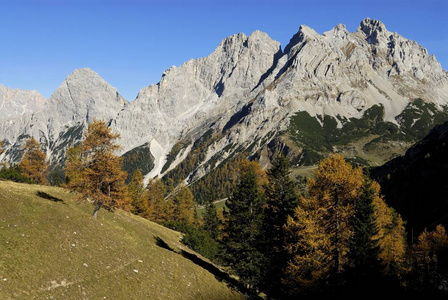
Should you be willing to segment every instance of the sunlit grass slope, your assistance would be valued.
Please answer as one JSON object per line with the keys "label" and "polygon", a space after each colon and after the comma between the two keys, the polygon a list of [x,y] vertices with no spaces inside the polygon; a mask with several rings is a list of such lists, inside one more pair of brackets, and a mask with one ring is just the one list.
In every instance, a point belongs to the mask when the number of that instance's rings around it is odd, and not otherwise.
{"label": "sunlit grass slope", "polygon": [[[0,181],[0,299],[239,299],[241,296],[216,279],[212,274],[179,254],[180,248],[187,249],[179,242],[180,234],[138,217],[122,211],[113,213],[101,209],[97,220],[91,219],[92,207],[89,203],[76,201],[74,195],[63,189],[51,187]],[[159,246],[156,241],[157,236],[176,251],[171,251]]]}

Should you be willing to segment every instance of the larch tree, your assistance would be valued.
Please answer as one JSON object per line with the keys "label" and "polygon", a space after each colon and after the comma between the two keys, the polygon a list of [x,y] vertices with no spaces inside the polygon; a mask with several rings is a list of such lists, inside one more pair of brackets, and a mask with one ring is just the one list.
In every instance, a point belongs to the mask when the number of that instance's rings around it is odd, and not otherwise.
{"label": "larch tree", "polygon": [[144,180],[143,175],[140,169],[137,169],[132,176],[131,180],[128,185],[128,190],[129,196],[131,203],[131,210],[135,215],[145,216],[148,210],[148,203],[147,199],[148,195],[147,194],[148,192],[144,185]]}
{"label": "larch tree", "polygon": [[264,192],[266,199],[266,205],[264,206],[263,221],[263,240],[262,244],[264,253],[266,257],[266,262],[264,280],[263,284],[266,290],[270,293],[279,294],[281,286],[281,277],[291,256],[285,249],[285,239],[283,226],[286,224],[288,215],[293,215],[294,211],[298,204],[298,195],[296,191],[294,183],[290,178],[290,172],[287,159],[282,155],[280,155],[273,160],[273,165],[267,172],[268,183],[264,187]]}
{"label": "larch tree", "polygon": [[363,181],[362,168],[354,168],[339,155],[332,155],[321,161],[317,169],[314,173],[314,178],[308,180],[307,185],[308,193],[307,197],[302,197],[299,204],[292,217],[289,217],[285,227],[288,237],[286,248],[293,257],[287,266],[285,283],[291,288],[296,283],[304,290],[311,290],[323,282],[331,278],[337,285],[341,275],[348,265],[348,255],[350,248],[350,239],[353,234],[353,229],[350,222],[354,212],[354,202],[360,194]]}
{"label": "larch tree", "polygon": [[67,187],[78,192],[84,197],[93,200],[94,204],[93,218],[97,218],[97,214],[101,207],[111,209],[120,208],[129,209],[129,200],[125,181],[127,176],[126,172],[122,170],[122,159],[113,153],[121,147],[116,142],[120,135],[112,132],[105,121],[99,120],[94,120],[88,127],[83,140],[79,146],[69,150],[66,165],[65,172],[68,177]]}
{"label": "larch tree", "polygon": [[332,244],[323,226],[320,226],[320,220],[325,212],[325,208],[318,205],[318,203],[313,199],[302,197],[292,216],[288,216],[287,221],[284,227],[286,240],[285,248],[292,257],[288,263],[282,281],[288,294],[293,295],[303,295],[315,293],[320,287],[321,283],[327,281],[331,274],[332,264],[332,259],[331,255]]}
{"label": "larch tree", "polygon": [[329,254],[331,258],[332,269],[335,274],[341,274],[347,263],[347,255],[349,251],[349,242],[354,230],[350,225],[350,218],[353,216],[355,200],[360,196],[363,179],[363,173],[360,167],[354,168],[339,155],[332,155],[329,158],[322,160],[314,175],[314,179],[309,180],[308,187],[309,197],[315,200],[322,209],[322,217],[321,226],[323,226],[332,244],[332,250]]}
{"label": "larch tree", "polygon": [[194,220],[194,197],[190,189],[186,185],[180,184],[175,190],[169,198],[172,203],[173,207],[173,212],[169,217],[171,221],[175,221],[182,222],[188,224],[193,224]]}
{"label": "larch tree", "polygon": [[403,270],[406,249],[404,223],[400,216],[391,208],[387,206],[380,194],[380,186],[365,175],[360,167],[353,167],[339,155],[332,155],[321,161],[312,179],[308,179],[307,186],[308,194],[300,199],[299,204],[293,215],[289,217],[285,226],[286,236],[286,248],[293,257],[288,264],[283,280],[293,294],[300,294],[306,292],[314,292],[323,285],[336,287],[347,283],[343,281],[345,275],[358,276],[358,280],[369,272],[371,276],[375,270],[377,276],[390,275],[399,276]]}
{"label": "larch tree", "polygon": [[442,225],[438,225],[434,231],[429,232],[425,230],[418,238],[417,243],[412,248],[411,255],[413,263],[413,268],[412,272],[415,278],[415,284],[426,290],[437,290],[442,284],[448,280],[448,237],[444,227]]}
{"label": "larch tree", "polygon": [[165,197],[167,193],[167,188],[163,181],[159,179],[151,179],[147,185],[148,195],[147,201],[148,205],[148,209],[144,217],[154,222],[161,224],[168,221],[169,217],[173,212],[173,207],[171,201],[166,201]]}
{"label": "larch tree", "polygon": [[374,217],[377,231],[373,238],[377,243],[379,253],[377,254],[383,269],[382,271],[384,275],[390,275],[399,278],[405,271],[404,265],[405,263],[407,249],[406,238],[405,224],[400,215],[392,208],[387,205],[381,197],[376,197],[373,202],[374,206]]}
{"label": "larch tree", "polygon": [[24,150],[24,154],[19,164],[19,168],[21,173],[35,183],[40,184],[48,184],[47,175],[47,170],[48,166],[46,160],[46,154],[42,152],[39,144],[37,140],[32,136],[26,143]]}

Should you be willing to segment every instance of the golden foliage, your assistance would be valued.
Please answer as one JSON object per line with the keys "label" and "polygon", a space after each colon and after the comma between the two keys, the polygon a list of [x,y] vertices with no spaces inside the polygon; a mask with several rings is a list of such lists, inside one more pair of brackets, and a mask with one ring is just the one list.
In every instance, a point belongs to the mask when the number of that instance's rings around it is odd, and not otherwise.
{"label": "golden foliage", "polygon": [[341,274],[348,262],[349,243],[352,232],[350,220],[353,214],[353,206],[356,198],[360,196],[363,182],[363,176],[361,168],[354,168],[339,155],[334,155],[322,160],[314,174],[314,178],[307,181],[308,196],[300,198],[300,203],[293,216],[289,216],[285,229],[288,240],[286,248],[293,257],[287,268],[285,283],[291,287],[299,286],[303,290],[311,289],[333,274]]}
{"label": "golden foliage", "polygon": [[48,184],[47,175],[47,168],[46,155],[41,151],[40,146],[37,140],[32,136],[26,143],[24,150],[25,152],[19,165],[20,170],[22,174],[30,179],[35,183],[40,184]]}
{"label": "golden foliage", "polygon": [[148,219],[157,223],[163,223],[167,221],[170,214],[172,214],[172,209],[169,204],[165,199],[166,191],[166,187],[162,180],[156,179],[151,179],[147,186],[148,194],[148,208],[144,216]]}
{"label": "golden foliage", "polygon": [[448,237],[445,228],[439,224],[434,231],[430,232],[426,231],[426,230],[418,237],[418,241],[413,250],[418,253],[421,253],[425,255],[430,257],[448,249]]}
{"label": "golden foliage", "polygon": [[[356,200],[361,198],[364,192],[362,187],[367,178],[360,167],[353,167],[339,155],[333,155],[321,161],[312,179],[308,180],[307,185],[308,195],[300,199],[299,205],[288,219],[284,227],[287,238],[286,249],[293,257],[289,263],[285,273],[284,282],[293,292],[300,290],[301,292],[318,287],[320,282],[326,282],[331,276],[341,274],[349,265],[350,242],[354,232],[352,219],[356,217],[354,207]],[[399,215],[393,209],[389,208],[380,196],[380,186],[373,180],[370,184],[373,191],[374,221],[378,231],[372,238],[379,247],[378,259],[382,262],[386,273],[392,273],[396,274],[402,270],[406,249],[404,223]]]}
{"label": "golden foliage", "polygon": [[[388,206],[380,196],[376,196],[373,202],[374,208],[374,217],[377,229],[377,233],[373,238],[377,241],[379,248],[379,258],[384,267],[384,272],[387,274],[392,274],[399,275],[404,269],[403,265],[405,261],[406,247],[406,235],[404,223],[400,216],[393,209]],[[379,192],[380,186],[375,182],[375,189]]]}
{"label": "golden foliage", "polygon": [[417,242],[413,247],[411,253],[411,257],[414,263],[413,267],[413,271],[416,276],[421,279],[420,285],[422,283],[426,289],[431,285],[436,287],[448,277],[448,237],[444,227],[442,225],[438,225],[434,231],[429,232],[425,230],[418,238]]}
{"label": "golden foliage", "polygon": [[134,173],[128,186],[128,194],[131,201],[131,210],[134,214],[142,216],[149,210],[147,198],[148,196],[144,184],[144,180],[142,172],[138,168]]}
{"label": "golden foliage", "polygon": [[188,224],[193,224],[194,220],[194,198],[192,193],[190,189],[185,185],[181,184],[181,185],[177,187],[175,192],[171,199],[173,207],[173,213],[169,218],[174,221],[184,222]]}
{"label": "golden foliage", "polygon": [[69,179],[66,185],[68,188],[79,192],[83,197],[92,199],[96,205],[94,212],[94,217],[100,207],[130,209],[129,200],[125,180],[127,176],[126,172],[122,170],[122,159],[113,153],[120,147],[114,142],[119,138],[119,134],[112,133],[106,122],[99,120],[94,120],[89,126],[85,134],[85,139],[79,146],[68,150],[68,154],[65,172]]}
{"label": "golden foliage", "polygon": [[193,224],[194,220],[194,207],[195,203],[193,195],[190,189],[186,186],[182,184],[175,188],[169,186],[167,187],[160,179],[152,179],[147,186],[148,194],[148,208],[146,212],[145,217],[155,222],[162,224],[168,221],[173,221],[184,222],[188,224]]}

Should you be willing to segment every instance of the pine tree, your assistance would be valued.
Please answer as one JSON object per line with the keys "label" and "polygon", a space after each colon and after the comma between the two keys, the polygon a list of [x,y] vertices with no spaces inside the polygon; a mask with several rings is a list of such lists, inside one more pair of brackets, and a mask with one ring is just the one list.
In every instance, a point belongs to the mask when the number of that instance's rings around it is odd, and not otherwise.
{"label": "pine tree", "polygon": [[24,150],[25,151],[21,161],[19,164],[19,168],[22,174],[24,175],[35,183],[40,184],[48,184],[47,175],[47,168],[46,155],[41,151],[40,146],[37,140],[32,136],[26,143]]}
{"label": "pine tree", "polygon": [[215,206],[212,200],[210,199],[206,205],[206,207],[203,219],[204,225],[204,230],[215,240],[217,240],[219,235],[219,225],[220,227],[217,211]]}
{"label": "pine tree", "polygon": [[94,219],[102,206],[111,209],[120,208],[129,209],[129,200],[125,180],[127,176],[126,172],[122,170],[122,159],[113,153],[120,148],[115,142],[119,137],[119,134],[113,133],[105,121],[95,120],[89,126],[85,134],[85,139],[80,145],[69,150],[67,160],[65,171],[69,179],[67,186],[68,188],[78,192],[85,198],[89,198],[93,200],[95,206],[93,215]]}
{"label": "pine tree", "polygon": [[354,213],[351,220],[353,231],[353,235],[350,241],[349,259],[350,263],[349,270],[348,279],[352,286],[359,290],[364,288],[373,282],[378,282],[380,269],[378,261],[379,252],[379,248],[375,239],[377,232],[374,213],[375,213],[374,201],[379,197],[379,185],[365,175],[360,196],[355,200],[354,207]]}
{"label": "pine tree", "polygon": [[281,286],[281,276],[285,270],[287,263],[291,257],[285,249],[285,239],[283,226],[286,224],[288,216],[293,215],[294,211],[298,204],[298,198],[293,181],[290,178],[290,172],[287,159],[283,155],[279,155],[273,162],[273,166],[267,171],[268,182],[265,187],[266,204],[264,208],[263,221],[263,251],[267,259],[266,263],[264,279],[264,286],[269,293],[279,294]]}
{"label": "pine tree", "polygon": [[240,176],[239,181],[231,196],[226,203],[228,209],[226,225],[224,229],[223,240],[224,254],[223,259],[249,288],[250,290],[255,291],[259,288],[264,264],[264,257],[260,250],[260,233],[262,222],[262,216],[264,201],[263,197],[257,176],[257,168],[254,166],[246,169]]}

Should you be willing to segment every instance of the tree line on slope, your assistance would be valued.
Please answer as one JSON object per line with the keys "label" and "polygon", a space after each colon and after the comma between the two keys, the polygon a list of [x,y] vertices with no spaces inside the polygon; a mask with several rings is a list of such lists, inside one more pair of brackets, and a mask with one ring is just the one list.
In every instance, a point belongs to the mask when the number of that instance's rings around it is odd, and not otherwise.
{"label": "tree line on slope", "polygon": [[[92,200],[94,204],[93,216],[96,217],[100,208],[114,209],[120,208],[185,233],[184,242],[207,257],[228,267],[251,292],[248,296],[255,297],[262,292],[273,298],[284,299],[345,291],[358,292],[362,290],[374,291],[380,287],[390,287],[396,290],[420,290],[436,292],[447,288],[448,272],[448,239],[444,227],[438,226],[434,232],[423,232],[415,245],[407,245],[404,223],[399,214],[388,206],[380,194],[380,186],[359,168],[353,166],[336,154],[322,160],[312,178],[307,181],[306,192],[300,196],[290,178],[287,160],[281,156],[274,160],[272,168],[265,172],[256,162],[243,160],[236,174],[236,181],[226,205],[227,209],[218,211],[209,198],[204,217],[198,217],[195,213],[195,200],[189,188],[183,184],[178,186],[155,179],[144,187],[142,173],[136,170],[129,185],[124,184],[127,174],[122,169],[122,160],[112,153],[118,148],[116,141],[120,135],[112,133],[106,122],[96,121],[90,124],[83,141],[68,151],[65,172],[67,176],[66,187],[79,193],[83,198]],[[35,140],[31,139],[26,144],[23,158],[19,166],[20,173],[32,182],[45,184],[45,157]]]}
{"label": "tree line on slope", "polygon": [[267,172],[267,185],[257,184],[257,175],[252,170],[242,173],[235,189],[227,204],[226,222],[223,231],[224,262],[249,286],[255,295],[263,291],[273,298],[285,299],[309,296],[329,296],[337,293],[359,295],[365,292],[383,294],[388,290],[399,294],[422,291],[427,294],[446,296],[448,273],[448,238],[444,228],[439,225],[434,232],[423,232],[415,245],[407,245],[404,223],[399,214],[387,205],[380,193],[380,186],[358,167],[354,167],[338,155],[331,155],[321,161],[312,179],[308,180],[305,194],[298,196],[289,177],[288,165],[285,158],[279,157]]}

